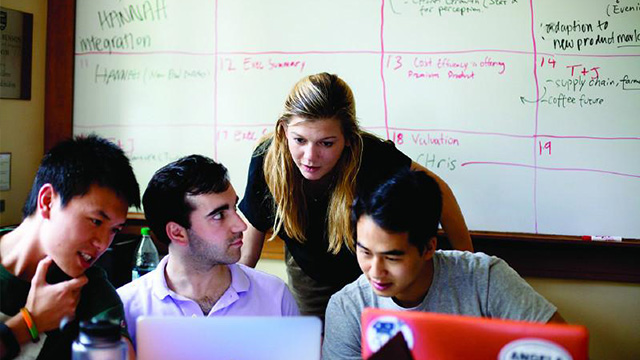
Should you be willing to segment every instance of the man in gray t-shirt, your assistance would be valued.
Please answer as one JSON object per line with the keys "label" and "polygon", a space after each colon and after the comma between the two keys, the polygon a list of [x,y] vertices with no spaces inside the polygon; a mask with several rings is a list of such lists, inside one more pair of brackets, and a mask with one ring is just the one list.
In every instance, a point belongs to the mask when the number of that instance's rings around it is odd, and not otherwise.
{"label": "man in gray t-shirt", "polygon": [[373,192],[368,199],[359,198],[353,206],[353,217],[357,234],[357,260],[364,274],[331,297],[326,313],[322,355],[323,359],[361,359],[361,353],[361,312],[366,307],[434,312],[542,322],[564,322],[554,306],[537,293],[512,269],[502,260],[486,254],[455,251],[436,251],[436,233],[441,211],[441,199],[438,183],[423,172],[401,171]]}

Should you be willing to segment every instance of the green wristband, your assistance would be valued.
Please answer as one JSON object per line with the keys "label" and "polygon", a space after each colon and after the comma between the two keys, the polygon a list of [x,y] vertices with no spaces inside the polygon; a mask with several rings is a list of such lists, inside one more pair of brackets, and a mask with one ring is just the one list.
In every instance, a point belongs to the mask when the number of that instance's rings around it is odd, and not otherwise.
{"label": "green wristband", "polygon": [[31,337],[33,342],[35,343],[39,341],[39,333],[35,324],[29,312],[26,308],[27,307],[22,307],[21,312],[22,316],[26,324]]}

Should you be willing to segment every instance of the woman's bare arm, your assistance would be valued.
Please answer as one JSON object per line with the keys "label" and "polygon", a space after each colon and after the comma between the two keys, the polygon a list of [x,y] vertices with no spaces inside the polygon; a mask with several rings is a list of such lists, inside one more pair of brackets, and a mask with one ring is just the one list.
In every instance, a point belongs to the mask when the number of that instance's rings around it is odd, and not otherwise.
{"label": "woman's bare arm", "polygon": [[251,267],[255,267],[260,257],[264,243],[265,239],[265,233],[258,230],[249,223],[247,224],[248,228],[245,231],[243,235],[243,245],[241,249],[241,257],[239,262],[243,264]]}

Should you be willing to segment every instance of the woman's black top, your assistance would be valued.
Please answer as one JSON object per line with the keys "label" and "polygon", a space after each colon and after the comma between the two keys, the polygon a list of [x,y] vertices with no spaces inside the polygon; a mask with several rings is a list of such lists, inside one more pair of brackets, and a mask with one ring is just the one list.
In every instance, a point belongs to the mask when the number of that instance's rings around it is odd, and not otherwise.
{"label": "woman's black top", "polygon": [[[308,222],[306,233],[307,240],[302,243],[287,236],[283,228],[278,235],[285,243],[289,251],[297,263],[306,274],[317,281],[338,286],[347,284],[355,280],[361,273],[354,254],[345,245],[337,255],[328,252],[327,224],[326,219],[329,198],[327,193],[325,196],[307,202]],[[356,187],[358,196],[365,196],[396,172],[411,165],[411,159],[397,149],[392,141],[384,141],[364,133],[362,162],[357,177]],[[253,154],[249,169],[247,184],[243,198],[239,205],[240,209],[250,223],[259,231],[266,232],[274,226],[275,210],[273,198],[266,184],[263,171],[264,151],[256,150]],[[260,144],[257,149],[268,147],[270,143]]]}

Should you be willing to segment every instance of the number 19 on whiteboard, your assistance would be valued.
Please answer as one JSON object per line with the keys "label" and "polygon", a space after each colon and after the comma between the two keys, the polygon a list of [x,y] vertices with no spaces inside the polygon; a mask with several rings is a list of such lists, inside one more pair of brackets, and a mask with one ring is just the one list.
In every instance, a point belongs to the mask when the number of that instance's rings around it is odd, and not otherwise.
{"label": "number 19 on whiteboard", "polygon": [[539,148],[539,155],[551,155],[551,141],[543,142],[544,141],[540,141],[538,142]]}

